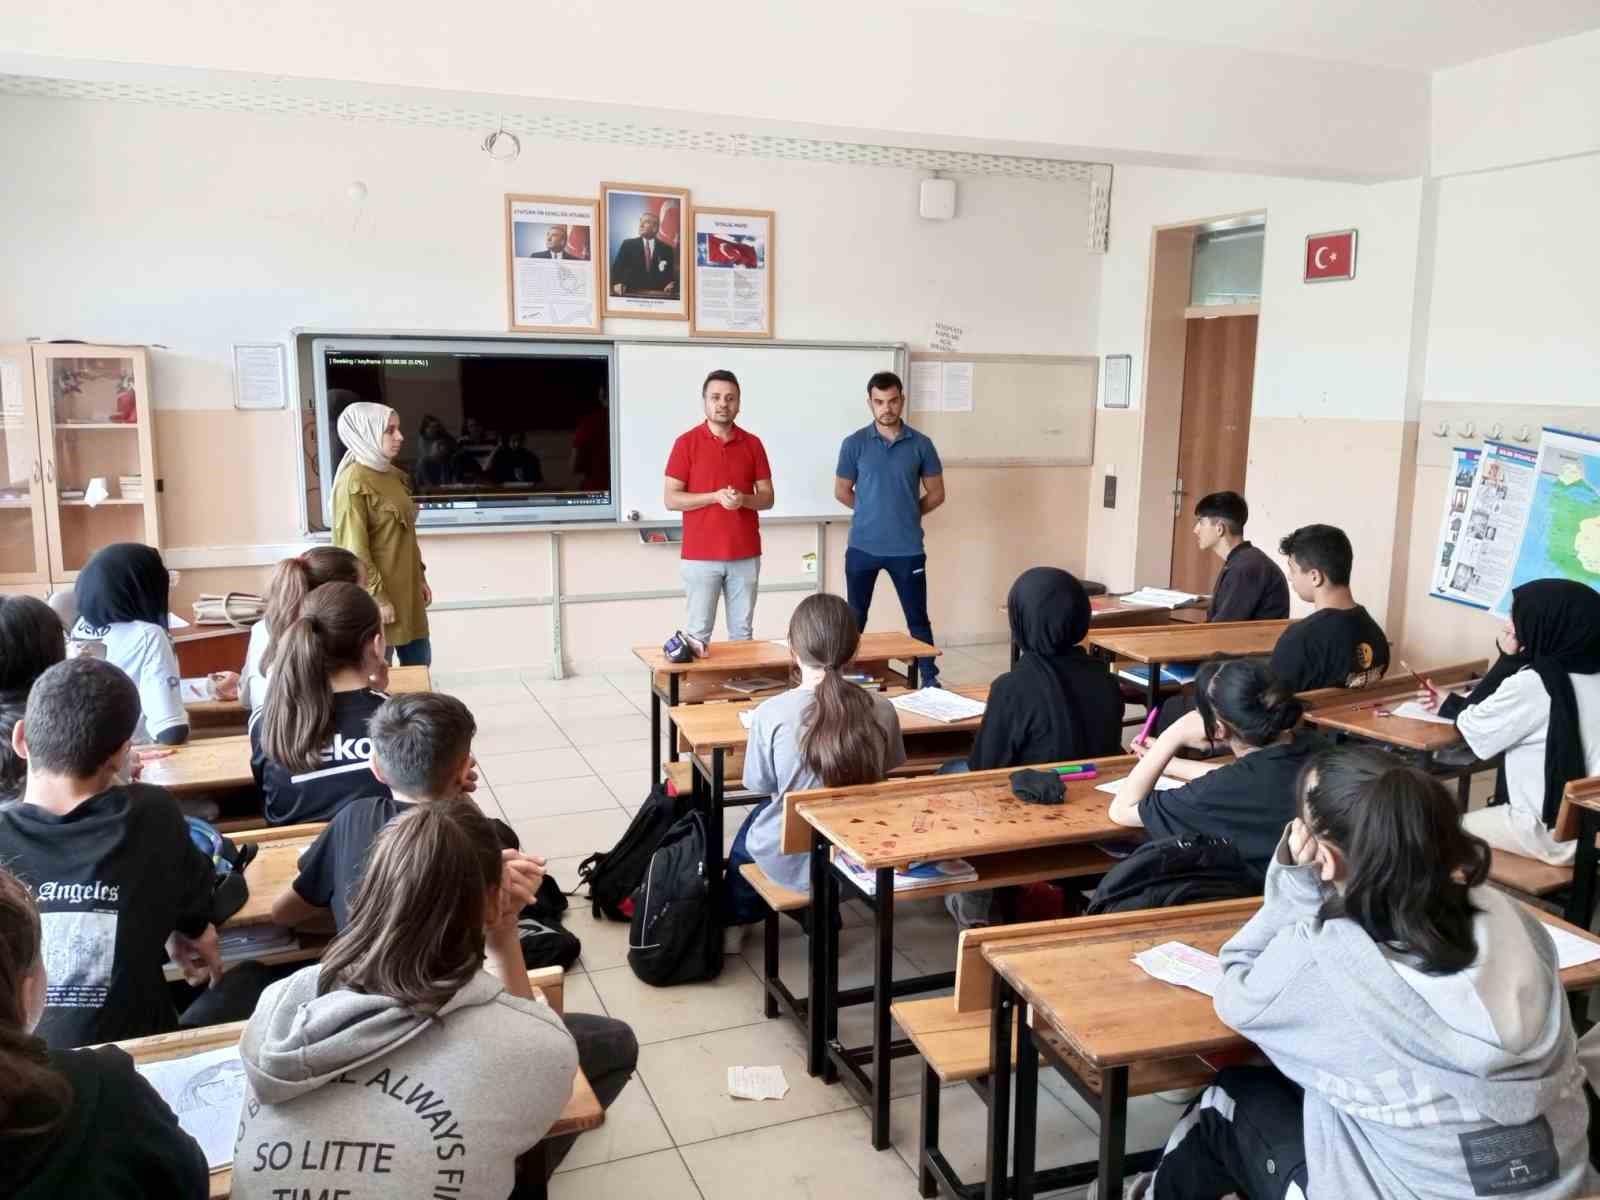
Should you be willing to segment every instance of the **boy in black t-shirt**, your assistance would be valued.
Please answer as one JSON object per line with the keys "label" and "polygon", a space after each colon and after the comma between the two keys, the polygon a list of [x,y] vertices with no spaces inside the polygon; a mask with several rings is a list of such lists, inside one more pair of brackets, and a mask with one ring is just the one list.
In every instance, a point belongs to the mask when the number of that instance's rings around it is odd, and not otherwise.
{"label": "boy in black t-shirt", "polygon": [[1299,599],[1314,604],[1314,613],[1290,626],[1279,639],[1270,660],[1271,669],[1284,684],[1296,692],[1326,687],[1361,688],[1382,679],[1390,662],[1389,643],[1383,631],[1363,607],[1354,600],[1349,584],[1354,555],[1345,532],[1330,525],[1314,524],[1297,529],[1281,540],[1279,550],[1287,558],[1289,581]]}
{"label": "boy in black t-shirt", "polygon": [[138,689],[127,675],[104,660],[81,657],[52,666],[33,684],[23,719],[13,730],[13,748],[29,767],[24,797],[0,810],[0,861],[30,888],[39,907],[48,980],[45,1012],[37,1031],[52,1048],[67,1048],[167,1031],[177,1026],[177,1014],[162,971],[169,954],[191,984],[217,983],[223,977],[216,933],[210,918],[214,868],[209,858],[194,845],[176,801],[163,789],[141,784],[117,785],[141,711]]}

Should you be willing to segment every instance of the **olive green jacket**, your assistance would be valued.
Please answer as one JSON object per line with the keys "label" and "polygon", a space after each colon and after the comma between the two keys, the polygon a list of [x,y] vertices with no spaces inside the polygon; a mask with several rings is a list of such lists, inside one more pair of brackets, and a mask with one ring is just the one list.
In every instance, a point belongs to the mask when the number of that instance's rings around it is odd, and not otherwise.
{"label": "olive green jacket", "polygon": [[384,629],[387,643],[396,647],[429,635],[428,620],[422,592],[424,570],[415,529],[415,506],[402,472],[378,472],[356,462],[339,477],[333,492],[333,544],[354,553],[365,566],[367,589],[379,604],[392,605],[396,619]]}

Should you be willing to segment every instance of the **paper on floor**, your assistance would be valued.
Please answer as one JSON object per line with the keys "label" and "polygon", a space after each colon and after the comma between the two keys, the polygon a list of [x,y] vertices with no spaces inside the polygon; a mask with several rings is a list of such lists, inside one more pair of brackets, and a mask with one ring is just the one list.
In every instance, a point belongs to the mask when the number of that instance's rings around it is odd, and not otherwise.
{"label": "paper on floor", "polygon": [[1131,960],[1153,977],[1172,984],[1189,988],[1212,997],[1221,978],[1220,962],[1217,957],[1176,941],[1171,941],[1141,952]]}
{"label": "paper on floor", "polygon": [[728,1093],[735,1098],[757,1100],[773,1099],[780,1100],[785,1097],[789,1089],[785,1074],[781,1065],[765,1066],[729,1067],[727,1071]]}

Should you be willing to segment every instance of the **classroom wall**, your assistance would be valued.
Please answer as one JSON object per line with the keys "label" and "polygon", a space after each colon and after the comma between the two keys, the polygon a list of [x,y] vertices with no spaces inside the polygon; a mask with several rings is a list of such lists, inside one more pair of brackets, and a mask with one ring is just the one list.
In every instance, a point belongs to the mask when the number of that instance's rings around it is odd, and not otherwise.
{"label": "classroom wall", "polygon": [[[1414,418],[1408,421],[1407,376],[1421,184],[1415,180],[1373,186],[1125,166],[1116,172],[1111,244],[1102,273],[1099,353],[1134,355],[1132,411],[1100,413],[1089,515],[1088,572],[1117,588],[1168,581],[1172,518],[1139,522],[1141,491],[1150,490],[1163,500],[1175,474],[1177,383],[1150,397],[1144,394],[1151,229],[1258,210],[1267,214],[1263,282],[1246,489],[1253,513],[1249,535],[1269,550],[1290,528],[1321,519],[1347,527],[1358,550],[1354,587],[1381,621],[1389,606],[1396,511],[1393,494],[1362,481],[1398,479],[1414,435]],[[1305,285],[1301,265],[1306,234],[1352,227],[1360,229],[1357,276],[1348,283]],[[1120,478],[1116,510],[1099,506],[1103,477],[1113,467]],[[1312,447],[1321,470],[1307,471],[1305,458]]]}
{"label": "classroom wall", "polygon": [[[234,412],[230,348],[235,341],[287,341],[292,326],[476,332],[504,329],[503,193],[592,194],[605,178],[688,185],[699,202],[777,209],[777,332],[780,337],[924,343],[934,318],[961,325],[972,352],[1093,353],[1101,259],[1085,251],[1086,192],[1079,186],[1022,179],[962,177],[957,220],[935,224],[916,217],[916,174],[882,168],[528,139],[516,164],[493,164],[468,133],[385,123],[32,98],[1,98],[0,153],[8,163],[50,165],[11,173],[0,250],[11,284],[0,292],[0,330],[6,338],[67,337],[159,345],[151,367],[165,539],[185,573],[179,597],[265,579],[257,565],[301,543],[297,414]],[[1041,561],[1082,569],[1087,468],[954,469],[948,473],[949,504],[928,521],[935,631],[951,641],[1001,637],[1005,624],[995,609],[1017,569]],[[454,666],[550,667],[550,608],[524,602],[549,593],[549,534],[428,535],[424,547],[438,601],[497,605],[435,614],[439,661]],[[640,545],[633,530],[561,535],[564,593],[677,586],[673,552]],[[569,659],[575,665],[615,662],[619,646],[660,640],[682,621],[679,599],[575,604],[562,613]],[[768,527],[766,581],[806,584],[799,557],[816,546],[815,526]],[[779,634],[801,592],[772,592],[760,604],[758,632]],[[608,333],[683,334],[686,324],[618,320]],[[888,586],[874,609],[874,624],[901,624]],[[760,433],[760,396],[747,396],[745,420]],[[345,192],[352,179],[367,184],[366,203],[352,206]],[[829,530],[828,552],[842,556],[844,527]],[[685,398],[684,428],[700,417],[696,398]],[[827,582],[842,591],[842,567],[834,561]],[[772,446],[777,486],[782,487],[781,448]]]}

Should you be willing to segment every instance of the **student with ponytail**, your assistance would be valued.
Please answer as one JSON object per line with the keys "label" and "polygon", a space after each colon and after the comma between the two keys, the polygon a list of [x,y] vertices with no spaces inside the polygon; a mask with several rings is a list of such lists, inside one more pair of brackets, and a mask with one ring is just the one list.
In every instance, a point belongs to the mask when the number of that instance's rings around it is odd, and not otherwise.
{"label": "student with ponytail", "polygon": [[367,721],[383,702],[388,673],[383,627],[377,602],[356,582],[331,582],[311,590],[295,618],[272,641],[270,666],[273,681],[264,707],[251,718],[252,771],[263,793],[267,823],[276,825],[331,819],[347,801],[363,796],[391,794],[370,772],[371,743]]}
{"label": "student with ponytail", "polygon": [[[1308,758],[1328,745],[1319,735],[1295,730],[1305,710],[1259,659],[1214,659],[1200,666],[1195,683],[1196,710],[1184,715],[1147,746],[1134,746],[1141,760],[1124,780],[1108,811],[1112,821],[1162,837],[1205,833],[1230,840],[1257,871],[1264,874],[1284,823],[1294,815],[1294,782]],[[1222,764],[1178,759],[1179,750],[1214,748],[1220,741],[1234,756],[1234,762]],[[1156,784],[1163,775],[1185,781],[1181,787],[1158,790]]]}
{"label": "student with ponytail", "polygon": [[1583,1078],[1554,946],[1542,923],[1510,897],[1486,885],[1490,847],[1461,828],[1451,797],[1436,779],[1375,750],[1337,749],[1313,758],[1298,786],[1298,812],[1273,851],[1262,908],[1220,951],[1224,975],[1215,994],[1216,1014],[1268,1056],[1271,1067],[1225,1068],[1178,1123],[1154,1177],[1137,1180],[1130,1194],[1161,1200],[1201,1200],[1237,1192],[1257,1200],[1310,1196],[1388,1197],[1515,1196],[1522,1200],[1567,1200],[1592,1194]]}
{"label": "student with ponytail", "polygon": [[142,1197],[199,1200],[208,1194],[208,1165],[198,1145],[180,1127],[167,1105],[138,1073],[128,1055],[117,1049],[50,1050],[32,1033],[44,1010],[47,980],[40,916],[27,889],[8,872],[0,868],[0,1194],[16,1200],[135,1200]]}
{"label": "student with ponytail", "polygon": [[779,847],[783,797],[788,791],[878,782],[907,758],[896,713],[887,699],[844,680],[842,669],[853,659],[859,644],[860,630],[846,601],[829,593],[810,595],[796,607],[788,631],[788,644],[800,677],[799,687],[759,704],[751,716],[742,785],[772,797],[747,817],[729,853],[724,893],[728,907],[726,922],[730,928],[762,920],[768,908],[738,871],[741,864],[753,861],[778,885],[809,893],[809,856],[782,853]]}
{"label": "student with ponytail", "polygon": [[267,677],[271,668],[273,631],[287,628],[298,616],[305,599],[315,588],[330,582],[364,583],[365,575],[359,559],[350,551],[333,546],[314,546],[298,556],[281,560],[275,569],[268,591],[264,618],[252,627],[240,684],[240,702],[254,712],[262,708],[267,696]]}
{"label": "student with ponytail", "polygon": [[35,680],[47,669],[65,659],[65,633],[56,613],[44,602],[33,596],[0,596],[0,804],[19,799],[25,789],[27,770],[26,761],[17,755],[11,744],[14,727],[24,714],[29,692]]}

